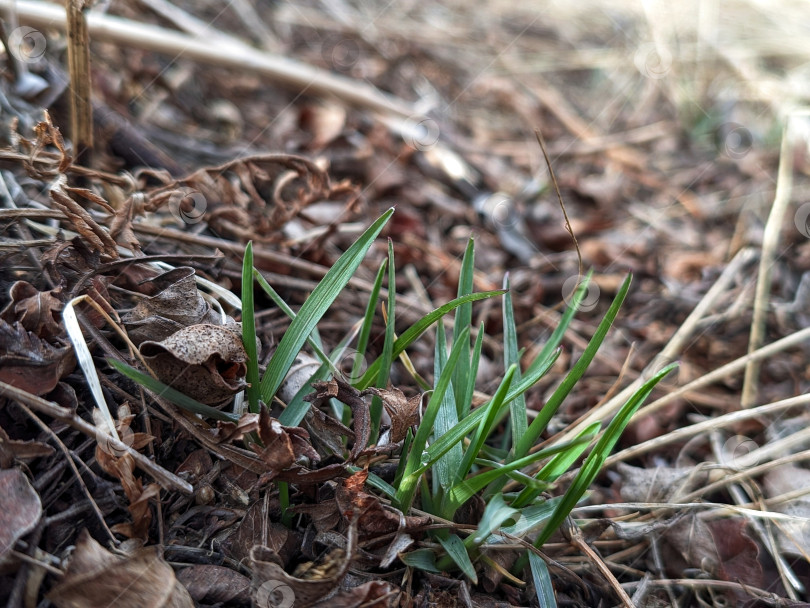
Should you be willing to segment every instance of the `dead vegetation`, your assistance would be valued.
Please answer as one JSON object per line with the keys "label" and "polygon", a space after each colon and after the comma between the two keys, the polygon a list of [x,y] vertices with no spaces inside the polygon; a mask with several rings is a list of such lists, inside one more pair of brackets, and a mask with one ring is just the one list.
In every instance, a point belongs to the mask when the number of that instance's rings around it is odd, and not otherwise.
{"label": "dead vegetation", "polygon": [[[0,124],[0,601],[10,606],[202,605],[207,606],[545,606],[535,569],[546,563],[558,606],[794,606],[810,601],[810,439],[807,411],[810,272],[808,65],[807,9],[798,3],[694,3],[676,7],[588,2],[444,4],[315,3],[115,1],[85,11],[89,48],[81,36],[83,5],[35,1],[1,1],[3,43]],[[389,386],[356,390],[357,359],[349,351],[336,364],[346,377],[314,384],[306,420],[285,425],[282,412],[320,364],[308,345],[268,409],[248,413],[234,397],[249,384],[249,351],[233,321],[242,321],[243,258],[248,241],[259,273],[296,312],[366,227],[393,205],[397,209],[384,229],[396,258],[396,331],[400,335],[430,311],[460,295],[469,236],[476,236],[472,291],[497,291],[507,271],[521,360],[526,371],[560,321],[584,267],[595,271],[551,371],[524,395],[530,424],[575,366],[629,271],[635,280],[612,329],[583,378],[555,414],[531,451],[555,447],[616,414],[632,393],[673,360],[679,370],[656,387],[572,516],[521,571],[514,562],[539,531],[508,520],[476,549],[473,576],[447,559],[432,573],[418,551],[443,552],[446,532],[472,538],[494,497],[477,493],[449,519],[418,508],[400,509],[368,476],[393,481],[426,403],[417,377],[433,388],[436,331],[425,332],[390,369]],[[358,333],[387,248],[379,238],[317,327],[326,352]],[[472,405],[480,406],[496,395],[509,354],[500,300],[482,299],[472,309],[472,325],[485,327]],[[259,364],[268,366],[292,321],[268,295],[256,290],[255,323]],[[127,377],[116,363],[133,364],[212,409],[196,416]],[[385,357],[387,322],[377,313],[362,364]],[[535,132],[545,140],[570,224],[564,221]],[[508,441],[509,422],[504,420],[482,464],[483,471]],[[576,464],[545,495],[561,496],[575,477]],[[368,415],[371,398],[380,399],[383,428]],[[522,491],[515,476],[501,488],[507,497]]]}

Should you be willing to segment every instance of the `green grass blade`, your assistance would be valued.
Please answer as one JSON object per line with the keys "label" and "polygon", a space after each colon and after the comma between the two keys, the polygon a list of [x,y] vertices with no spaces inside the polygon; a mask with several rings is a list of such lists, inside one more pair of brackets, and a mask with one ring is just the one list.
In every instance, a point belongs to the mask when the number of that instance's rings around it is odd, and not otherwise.
{"label": "green grass blade", "polygon": [[341,358],[345,348],[353,339],[357,330],[355,329],[342,339],[333,352],[331,357],[327,357],[325,362],[320,365],[312,375],[308,381],[302,384],[298,391],[293,397],[279,416],[279,422],[286,426],[297,426],[302,421],[310,407],[310,403],[304,400],[305,396],[312,392],[312,381],[325,380],[332,374],[336,373],[336,364]]}
{"label": "green grass blade", "polygon": [[[435,496],[442,495],[452,486],[463,457],[461,442],[452,446],[450,450],[437,461],[433,469],[431,478]],[[434,435],[438,437],[443,436],[458,424],[457,405],[453,383],[448,387],[439,407],[434,426]],[[438,327],[434,361],[434,382],[438,382],[447,363],[447,356],[444,327],[441,318],[438,322]],[[466,345],[459,345],[460,354],[457,366],[462,364],[465,353],[469,356],[469,351]],[[441,513],[441,517],[451,518],[450,514]]]}
{"label": "green grass blade", "polygon": [[351,373],[352,384],[355,385],[363,372],[361,366],[364,360],[369,341],[382,283],[388,263],[387,257],[380,266],[371,290],[358,340],[357,349],[357,354]]}
{"label": "green grass blade", "polygon": [[455,485],[448,494],[448,503],[457,509],[479,491],[508,473],[531,464],[537,461],[571,449],[581,444],[587,444],[593,437],[577,437],[572,441],[550,447],[490,470],[478,473],[470,478]]}
{"label": "green grass blade", "polygon": [[480,521],[476,532],[465,539],[464,543],[468,549],[479,546],[488,540],[490,536],[502,527],[504,523],[510,520],[519,521],[520,512],[505,502],[503,495],[499,493],[493,496],[488,502]]}
{"label": "green grass blade", "polygon": [[373,242],[393,213],[393,209],[389,209],[376,221],[344,252],[314,289],[303,305],[285,333],[274,354],[261,381],[261,394],[264,401],[268,404],[279,388],[296,356],[319,320],[328,309],[349,281]]}
{"label": "green grass blade", "polygon": [[465,392],[461,399],[464,405],[465,413],[462,418],[468,416],[471,407],[475,389],[478,369],[481,356],[484,335],[485,335],[484,323],[481,321],[474,345],[471,359],[469,375],[469,381],[464,388]]}
{"label": "green grass blade", "polygon": [[[453,534],[446,538],[438,537],[439,542],[445,550],[448,556],[471,581],[476,585],[478,581],[474,566],[471,561],[465,545],[457,535]],[[443,564],[439,561],[438,567],[442,569]]]}
{"label": "green grass blade", "polygon": [[[395,342],[393,352],[393,358],[397,357],[417,339],[434,323],[440,318],[466,302],[472,302],[504,294],[502,290],[497,290],[472,294],[453,300],[430,312],[405,331]],[[369,367],[364,375],[358,382],[356,387],[361,390],[367,388],[373,384],[380,369],[381,362],[379,357]]]}
{"label": "green grass blade", "polygon": [[522,437],[517,439],[515,455],[519,457],[527,453],[531,447],[546,427],[560,405],[584,374],[599,349],[619,311],[629,288],[632,276],[628,275],[608,310],[578,361],[549,399]]}
{"label": "green grass blade", "polygon": [[[396,303],[396,279],[393,244],[392,240],[388,238],[388,292],[386,328],[383,349],[380,360],[381,364],[380,371],[376,377],[376,388],[387,389],[391,367],[393,363],[393,347],[396,337],[395,331]],[[373,395],[370,407],[370,420],[371,428],[370,443],[375,444],[379,435],[379,427],[383,408],[381,398]]]}
{"label": "green grass blade", "polygon": [[[520,354],[518,346],[516,327],[508,274],[504,278],[503,286],[506,291],[503,301],[504,362],[505,370],[515,366],[515,378],[518,382],[521,378],[520,367]],[[510,402],[510,418],[512,441],[515,442],[525,435],[528,425],[527,419],[525,395],[521,395]]]}
{"label": "green grass blade", "polygon": [[239,421],[239,416],[233,413],[225,412],[201,403],[172,388],[153,377],[112,358],[108,358],[107,362],[123,375],[139,384],[158,396],[167,399],[182,408],[192,413],[219,420],[234,422]]}
{"label": "green grass blade", "polygon": [[[273,301],[292,321],[298,316],[297,315],[260,273],[257,269],[253,269],[253,276],[263,290]],[[329,364],[330,360],[328,356],[323,352],[320,339],[316,328],[312,330],[311,334],[307,336],[306,341],[317,358],[323,363]]]}
{"label": "green grass blade", "polygon": [[[552,458],[535,476],[536,479],[545,482],[553,482],[570,468],[587,448],[587,444],[583,444],[569,450],[561,453]],[[529,504],[539,496],[543,489],[532,488],[527,486],[512,503],[517,509]],[[601,427],[601,422],[594,422],[577,435],[578,438],[587,436],[594,437],[599,431]]]}
{"label": "green grass blade", "polygon": [[542,608],[556,608],[557,604],[549,571],[547,566],[544,560],[533,552],[529,552],[529,563],[537,597],[539,604]]}
{"label": "green grass blade", "polygon": [[591,484],[595,480],[608,456],[632,417],[660,380],[677,367],[677,364],[669,364],[639,388],[622,407],[607,428],[587,458],[549,520],[534,544],[539,548],[545,543],[568,515]]}
{"label": "green grass blade", "polygon": [[[463,346],[462,341],[454,345],[444,369],[432,394],[411,446],[403,478],[397,492],[396,506],[405,514],[409,511],[421,473],[415,473],[422,463],[423,453],[428,440],[432,432],[434,422],[438,413],[439,407],[450,384],[454,368],[458,360]],[[468,336],[468,330],[462,333],[462,337]]]}
{"label": "green grass blade", "polygon": [[440,574],[441,570],[436,567],[435,560],[435,554],[431,549],[423,548],[406,553],[400,554],[400,560],[407,566],[419,569],[425,571]]}
{"label": "green grass blade", "polygon": [[[469,347],[462,353],[455,371],[453,381],[453,390],[455,398],[456,418],[460,419],[466,416],[469,411],[470,403],[464,402],[470,380],[470,354]],[[473,290],[474,266],[474,240],[470,237],[463,257],[459,279],[457,296],[461,297],[471,294]],[[454,345],[460,338],[462,331],[471,327],[472,321],[472,303],[468,302],[460,306],[455,314],[453,337]]]}
{"label": "green grass blade", "polygon": [[478,456],[498,417],[516,371],[516,366],[512,365],[507,370],[505,375],[491,400],[485,407],[487,411],[485,417],[482,418],[474,437],[464,454],[464,458],[457,470],[455,478],[459,482],[465,479],[471,469],[473,462]]}
{"label": "green grass blade", "polygon": [[[428,449],[429,458],[433,461],[449,450],[451,446],[460,441],[474,428],[479,424],[488,411],[487,404],[484,404],[465,418],[450,432],[436,440]],[[505,404],[519,395],[524,393],[543,377],[555,362],[560,350],[558,349],[545,363],[543,367],[537,367],[531,374],[527,373],[522,380],[510,389],[504,400]],[[501,415],[499,410],[496,416]]]}
{"label": "green grass blade", "polygon": [[259,413],[260,385],[255,325],[253,283],[253,254],[251,241],[246,246],[242,269],[242,287],[241,291],[242,309],[242,335],[243,343],[247,356],[247,370],[246,379],[249,385],[247,392],[250,413]]}
{"label": "green grass blade", "polygon": [[567,308],[549,339],[545,344],[543,348],[529,367],[527,372],[532,369],[534,365],[540,365],[551,353],[555,349],[559,346],[565,333],[587,292],[587,288],[593,273],[592,269],[583,278],[578,288],[573,295]]}

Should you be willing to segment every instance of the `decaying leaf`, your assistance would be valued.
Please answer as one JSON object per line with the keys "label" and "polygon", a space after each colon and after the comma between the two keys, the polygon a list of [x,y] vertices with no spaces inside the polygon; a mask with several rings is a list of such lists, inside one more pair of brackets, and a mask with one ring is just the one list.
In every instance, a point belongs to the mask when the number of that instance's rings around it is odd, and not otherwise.
{"label": "decaying leaf", "polygon": [[[283,569],[276,553],[267,547],[256,545],[251,552],[251,563],[253,574],[251,593],[254,606],[292,605],[311,606],[334,593],[350,567],[357,545],[357,533],[354,521],[349,527],[347,534],[346,548],[335,548],[322,559],[298,571],[299,576],[290,575]],[[284,600],[289,603],[281,604]]]}
{"label": "decaying leaf", "polygon": [[66,572],[59,583],[48,593],[48,599],[60,608],[95,608],[99,606],[116,606],[126,608],[139,608],[146,606],[157,608],[192,608],[194,603],[185,588],[177,581],[170,565],[160,557],[156,549],[151,547],[142,549],[130,556],[124,557],[112,554],[95,541],[85,530],[80,535]]}
{"label": "decaying leaf", "polygon": [[277,420],[270,417],[266,408],[262,407],[259,417],[258,426],[258,432],[263,446],[252,445],[253,449],[258,453],[263,462],[267,464],[269,470],[263,476],[265,480],[273,479],[273,475],[289,468],[300,459],[304,458],[316,463],[321,459],[309,442],[309,437],[307,431],[298,427],[284,427]]}
{"label": "decaying leaf", "polygon": [[24,461],[28,461],[37,458],[50,456],[54,452],[53,448],[46,444],[32,439],[27,441],[11,440],[4,429],[0,426],[0,469],[6,469],[12,466],[15,460]]}
{"label": "decaying leaf", "polygon": [[250,579],[232,569],[221,566],[205,564],[198,564],[182,570],[177,574],[177,579],[187,590],[192,599],[196,602],[210,604],[216,604],[230,602],[245,604],[250,601]]}
{"label": "decaying leaf", "polygon": [[367,445],[370,435],[370,416],[368,408],[360,392],[345,381],[339,378],[334,378],[328,381],[312,383],[315,392],[305,397],[306,400],[312,403],[313,408],[321,408],[330,398],[335,398],[351,408],[353,419],[354,444],[351,451],[350,458],[353,462]]}
{"label": "decaying leaf", "polygon": [[72,371],[75,366],[75,360],[71,346],[56,346],[39,338],[34,334],[28,331],[18,323],[11,325],[0,318],[0,380],[35,395],[43,395],[54,389],[60,379]]}
{"label": "decaying leaf", "polygon": [[240,335],[230,326],[198,324],[180,330],[160,342],[146,341],[140,345],[139,350],[162,382],[205,404],[214,405],[222,403],[246,387],[245,377],[247,369],[246,363],[247,357]]}
{"label": "decaying leaf", "polygon": [[60,323],[63,304],[59,297],[62,288],[41,292],[27,281],[16,281],[9,290],[10,301],[0,314],[0,318],[12,325],[17,321],[27,330],[42,339],[46,339],[64,334],[64,330]]}
{"label": "decaying leaf", "polygon": [[384,407],[391,419],[391,442],[398,443],[404,439],[409,428],[419,425],[420,417],[420,408],[422,401],[422,395],[418,394],[408,399],[401,390],[395,387],[386,390],[370,387],[361,394],[372,394],[381,398]]}
{"label": "decaying leaf", "polygon": [[137,346],[146,340],[161,341],[183,328],[199,324],[219,324],[219,315],[213,311],[211,307],[200,294],[197,288],[194,269],[189,267],[179,267],[142,282],[140,286],[148,286],[153,294],[138,301],[135,307],[122,318],[130,338]]}
{"label": "decaying leaf", "polygon": [[32,530],[39,520],[42,510],[41,502],[39,496],[29,482],[27,477],[17,468],[0,470],[0,496],[2,496],[2,508],[0,508],[0,564],[6,561],[17,540]]}

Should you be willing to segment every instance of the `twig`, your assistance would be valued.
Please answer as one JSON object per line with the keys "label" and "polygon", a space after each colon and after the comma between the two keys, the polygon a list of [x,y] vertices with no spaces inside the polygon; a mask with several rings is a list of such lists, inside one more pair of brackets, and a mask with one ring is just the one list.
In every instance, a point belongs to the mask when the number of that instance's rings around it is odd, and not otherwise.
{"label": "twig", "polygon": [[[766,318],[771,287],[773,265],[775,261],[783,219],[791,197],[793,162],[793,148],[789,132],[790,118],[783,130],[775,196],[764,231],[762,249],[759,265],[748,352],[753,352],[761,346],[765,338]],[[746,366],[742,392],[741,403],[743,408],[751,407],[756,398],[760,363],[752,360]]]}
{"label": "twig", "polygon": [[[96,438],[98,434],[96,427],[79,417],[69,409],[0,381],[0,395],[26,405],[31,409],[59,420],[90,437]],[[165,489],[179,491],[187,495],[193,495],[193,487],[187,482],[155,463],[139,452],[114,437],[105,436],[105,440],[111,448],[117,451],[126,452],[132,457],[138,467],[151,476]]]}
{"label": "twig", "polygon": [[[393,97],[366,83],[346,78],[291,59],[258,50],[235,38],[221,36],[214,40],[203,40],[160,27],[138,23],[129,20],[92,11],[87,14],[88,30],[93,39],[165,54],[184,57],[212,65],[255,72],[270,77],[278,84],[313,95],[334,96],[353,106],[406,119],[420,114],[416,107],[403,100]],[[7,13],[12,10],[21,22],[33,27],[66,29],[65,14],[59,6],[35,0],[0,0],[0,11]]]}
{"label": "twig", "polygon": [[87,24],[85,17],[86,0],[66,0],[66,14],[68,37],[68,58],[70,85],[71,128],[74,147],[74,163],[87,165],[91,164],[93,145],[93,124],[91,98],[91,84],[89,38]]}

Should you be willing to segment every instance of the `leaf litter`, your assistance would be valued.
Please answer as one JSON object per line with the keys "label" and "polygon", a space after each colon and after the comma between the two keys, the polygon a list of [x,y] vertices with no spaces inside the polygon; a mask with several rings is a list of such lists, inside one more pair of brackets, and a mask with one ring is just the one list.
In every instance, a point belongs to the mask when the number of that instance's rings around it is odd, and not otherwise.
{"label": "leaf litter", "polygon": [[[801,605],[810,587],[804,419],[789,419],[807,405],[806,277],[810,263],[805,205],[807,158],[800,119],[789,118],[789,104],[807,103],[799,57],[806,53],[795,10],[784,2],[774,19],[748,19],[760,37],[744,45],[728,22],[714,23],[723,44],[682,17],[616,7],[556,6],[541,26],[516,8],[468,10],[390,7],[371,17],[372,6],[277,5],[267,19],[246,19],[249,3],[237,3],[208,26],[223,35],[275,41],[291,56],[398,95],[401,104],[376,102],[382,121],[369,114],[370,100],[338,89],[329,101],[286,91],[247,70],[231,70],[183,59],[168,64],[147,45],[93,44],[99,131],[93,168],[73,164],[66,103],[59,100],[61,59],[50,31],[46,61],[16,67],[42,77],[52,94],[44,105],[3,84],[18,117],[3,113],[0,303],[0,472],[9,491],[2,493],[0,600],[18,607],[46,597],[57,606],[122,605],[280,605],[291,595],[304,606],[536,605],[537,596],[507,575],[503,551],[485,548],[476,564],[480,581],[405,567],[400,555],[431,547],[425,529],[441,525],[460,533],[479,522],[485,506],[471,503],[455,522],[394,508],[379,486],[397,481],[395,450],[421,422],[422,393],[403,367],[393,366],[389,387],[357,390],[339,376],[314,384],[303,426],[284,427],[276,401],[246,413],[230,402],[244,387],[245,355],[226,319],[241,312],[200,287],[207,280],[238,294],[241,252],[253,240],[257,267],[295,308],[365,225],[394,203],[399,207],[387,229],[403,271],[397,282],[397,318],[411,320],[456,296],[466,238],[476,233],[475,285],[492,290],[508,267],[524,363],[553,330],[579,270],[531,133],[543,133],[586,266],[597,268],[590,305],[594,315],[605,308],[629,268],[639,280],[612,335],[549,429],[570,437],[635,380],[662,349],[681,362],[680,372],[639,415],[575,517],[583,523],[591,561],[562,533],[544,546],[558,604],[605,605],[618,597],[593,559],[601,559],[636,605]],[[700,424],[740,410],[743,376],[730,373],[680,394],[677,390],[748,353],[755,266],[735,257],[763,240],[778,157],[774,131],[790,124],[794,206],[780,223],[783,247],[773,264],[765,344],[788,340],[762,360],[754,405],[790,404],[708,430]],[[81,304],[79,318],[116,420],[117,439],[93,426],[93,405],[61,323],[63,305],[80,294],[121,318],[129,344],[92,308]],[[137,366],[136,347],[161,381],[232,416],[215,424],[177,409],[164,394],[141,387],[102,362],[111,355]],[[319,328],[321,342],[336,345],[362,315],[382,246],[377,246]],[[554,370],[526,395],[528,410],[539,410],[596,329],[588,315],[573,322]],[[146,21],[192,31],[196,6],[170,14],[112,2],[110,11],[133,25]],[[262,300],[256,318],[262,366],[290,323],[286,316]],[[474,310],[486,329],[481,370],[501,364],[501,313],[488,302]],[[380,396],[391,445],[370,446],[370,395]],[[450,103],[415,130],[408,100],[432,98]],[[407,353],[421,377],[433,376],[431,335]],[[479,374],[481,404],[497,387],[497,374]],[[118,544],[103,547],[92,539],[107,538],[93,511],[99,510]],[[84,465],[78,480],[65,465],[63,447]],[[385,327],[374,325],[370,354],[381,354]],[[747,17],[758,9],[742,1],[723,9]],[[728,267],[736,268],[722,289],[712,290]],[[277,483],[287,483],[293,504],[286,504]],[[510,51],[493,55],[486,40]]]}

